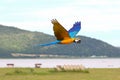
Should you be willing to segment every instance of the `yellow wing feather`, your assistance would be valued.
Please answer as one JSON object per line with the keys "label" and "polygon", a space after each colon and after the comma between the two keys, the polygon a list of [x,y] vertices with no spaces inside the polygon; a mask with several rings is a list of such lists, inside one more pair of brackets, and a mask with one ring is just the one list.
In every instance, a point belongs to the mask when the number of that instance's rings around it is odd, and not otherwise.
{"label": "yellow wing feather", "polygon": [[68,32],[56,19],[52,19],[54,20],[51,20],[52,25],[53,23],[53,28],[55,36],[56,36],[57,40],[62,40],[71,38],[70,37]]}

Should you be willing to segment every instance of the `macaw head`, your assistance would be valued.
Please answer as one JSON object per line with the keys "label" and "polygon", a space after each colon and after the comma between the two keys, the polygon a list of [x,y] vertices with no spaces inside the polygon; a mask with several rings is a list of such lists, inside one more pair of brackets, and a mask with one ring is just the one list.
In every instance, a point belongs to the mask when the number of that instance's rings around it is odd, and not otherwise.
{"label": "macaw head", "polygon": [[81,39],[79,38],[75,38],[74,42],[77,43],[81,43]]}

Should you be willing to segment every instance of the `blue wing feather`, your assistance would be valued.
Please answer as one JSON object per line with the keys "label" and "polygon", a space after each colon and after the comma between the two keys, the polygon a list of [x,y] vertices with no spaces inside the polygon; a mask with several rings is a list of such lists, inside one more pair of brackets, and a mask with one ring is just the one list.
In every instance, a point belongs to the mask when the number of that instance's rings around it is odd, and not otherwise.
{"label": "blue wing feather", "polygon": [[68,31],[71,38],[74,38],[79,31],[80,31],[81,27],[81,22],[76,22],[70,30]]}
{"label": "blue wing feather", "polygon": [[46,44],[39,44],[35,46],[47,46],[57,44],[61,41],[56,40],[58,41],[51,42]]}

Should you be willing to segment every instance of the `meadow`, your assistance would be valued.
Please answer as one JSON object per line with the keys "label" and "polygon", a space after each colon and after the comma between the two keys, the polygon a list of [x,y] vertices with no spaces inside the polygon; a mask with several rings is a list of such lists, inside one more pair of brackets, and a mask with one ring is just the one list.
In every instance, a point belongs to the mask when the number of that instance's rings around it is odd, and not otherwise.
{"label": "meadow", "polygon": [[64,71],[58,72],[60,71],[55,71],[54,69],[50,68],[51,69],[47,68],[0,68],[0,80],[120,80],[120,68],[100,68],[88,69],[88,72],[74,71]]}

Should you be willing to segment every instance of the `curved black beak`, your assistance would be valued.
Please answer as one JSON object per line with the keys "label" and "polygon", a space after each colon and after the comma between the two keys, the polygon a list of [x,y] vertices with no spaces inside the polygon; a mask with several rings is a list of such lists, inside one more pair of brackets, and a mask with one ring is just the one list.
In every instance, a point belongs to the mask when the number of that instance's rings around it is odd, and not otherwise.
{"label": "curved black beak", "polygon": [[78,40],[78,39],[73,42],[77,43],[81,43],[81,39]]}

